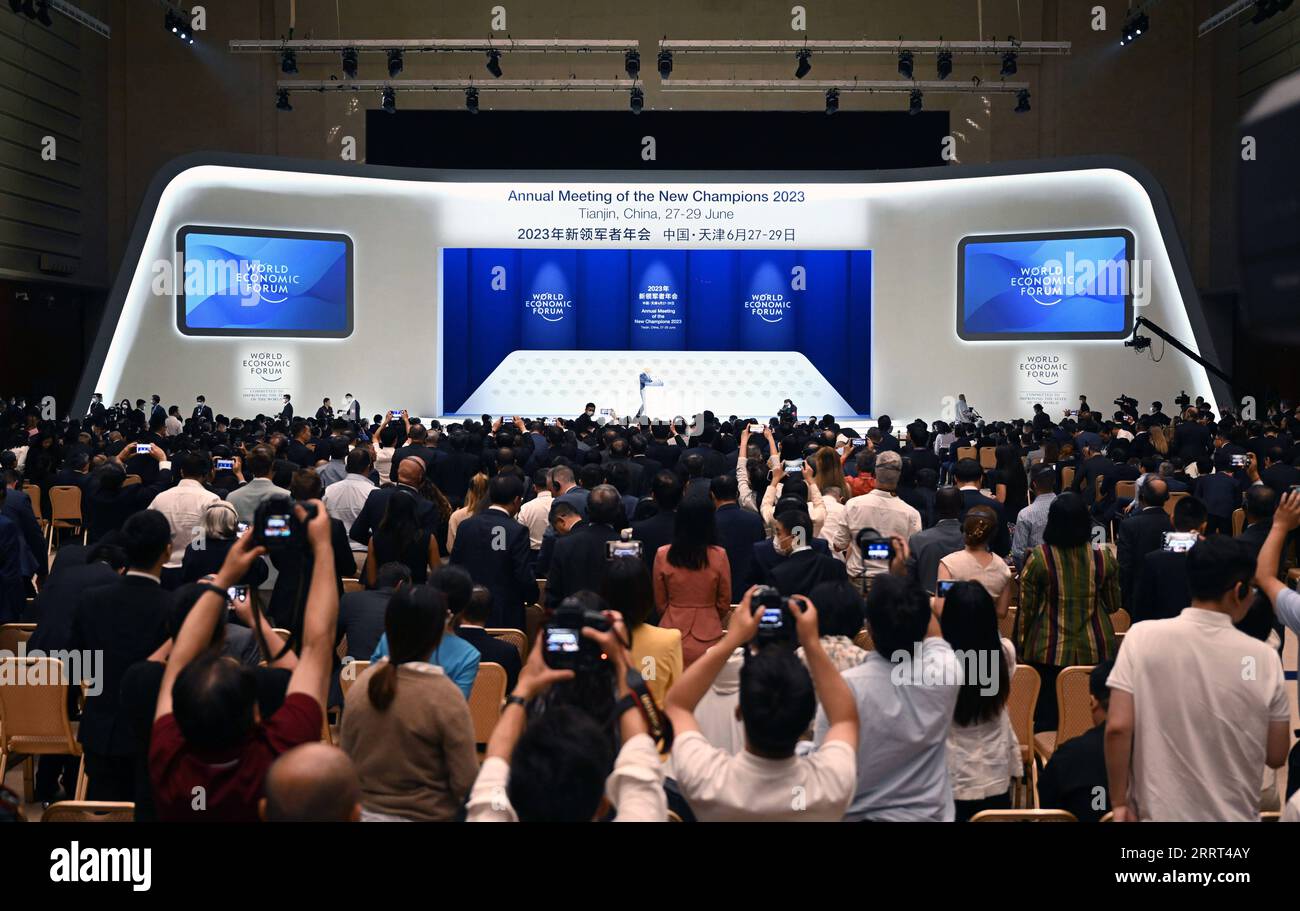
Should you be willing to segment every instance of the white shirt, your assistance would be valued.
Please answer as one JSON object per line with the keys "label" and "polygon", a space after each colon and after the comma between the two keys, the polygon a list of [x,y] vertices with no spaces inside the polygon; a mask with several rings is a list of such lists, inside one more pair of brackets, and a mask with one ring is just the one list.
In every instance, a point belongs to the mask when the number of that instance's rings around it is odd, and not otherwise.
{"label": "white shirt", "polygon": [[554,500],[551,492],[548,490],[538,493],[536,497],[523,504],[516,519],[528,528],[530,540],[530,548],[535,551],[541,549],[543,537],[549,525],[549,513]]}
{"label": "white shirt", "polygon": [[872,528],[885,538],[897,536],[906,541],[923,529],[919,511],[888,491],[876,489],[866,494],[851,498],[844,507],[850,538],[849,544],[848,575],[854,578],[879,574],[888,571],[887,564],[877,561],[863,561],[857,542],[857,535],[863,528]]}
{"label": "white shirt", "polygon": [[[667,822],[667,800],[663,785],[663,767],[653,741],[647,734],[638,734],[624,743],[618,755],[613,772],[606,780],[606,796],[611,804],[617,808],[616,822]],[[518,817],[510,803],[507,791],[510,772],[510,764],[498,757],[490,757],[484,761],[470,793],[467,808],[467,822],[518,822]]]}
{"label": "white shirt", "polygon": [[161,512],[167,518],[172,534],[172,553],[168,566],[180,566],[185,550],[194,536],[194,529],[202,527],[202,516],[209,505],[220,500],[218,495],[207,490],[195,479],[182,479],[177,486],[158,494],[148,508]]}
{"label": "white shirt", "polygon": [[[370,494],[375,490],[375,485],[367,476],[355,473],[348,473],[344,478],[330,485],[325,489],[322,500],[331,518],[337,518],[342,521],[348,533]],[[357,551],[366,551],[366,546],[350,540],[351,548]]]}
{"label": "white shirt", "polygon": [[181,420],[173,415],[167,415],[164,426],[166,435],[170,437],[177,436],[181,434],[183,430],[183,424]]}
{"label": "white shirt", "polygon": [[1261,770],[1265,767],[1269,722],[1289,720],[1290,710],[1280,658],[1268,645],[1237,630],[1225,613],[1189,607],[1177,617],[1134,624],[1126,635],[1107,685],[1133,695],[1134,729],[1129,799],[1140,819],[1155,821],[1258,821]]}
{"label": "white shirt", "polygon": [[842,562],[846,561],[850,543],[850,536],[844,504],[840,503],[833,497],[823,495],[823,501],[826,517],[821,529],[816,535],[827,541],[830,546],[832,555]]}
{"label": "white shirt", "polygon": [[844,741],[830,741],[808,755],[768,760],[743,749],[734,755],[710,744],[700,731],[687,731],[675,739],[672,750],[674,775],[696,818],[702,822],[727,821],[841,821],[853,795],[857,779],[856,750]]}
{"label": "white shirt", "polygon": [[[979,800],[1007,793],[1012,779],[1022,776],[1019,743],[1005,704],[1000,712],[991,718],[961,727],[954,722],[949,732],[947,746],[947,764],[955,800]],[[1007,665],[1007,678],[996,680],[996,686],[1009,688],[1016,665],[1014,644],[1004,638],[1000,640]],[[970,663],[971,657],[967,656],[966,670],[990,675],[979,680],[983,686],[991,687],[996,666],[974,668]],[[982,662],[984,652],[974,657]]]}

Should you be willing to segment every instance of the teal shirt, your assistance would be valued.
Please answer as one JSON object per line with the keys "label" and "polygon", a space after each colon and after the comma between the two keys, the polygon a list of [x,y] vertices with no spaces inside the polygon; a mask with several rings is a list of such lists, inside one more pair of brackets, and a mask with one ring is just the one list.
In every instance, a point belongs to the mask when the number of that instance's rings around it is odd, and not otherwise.
{"label": "teal shirt", "polygon": [[[428,663],[441,667],[449,678],[459,687],[466,699],[468,699],[477,673],[481,655],[474,647],[451,632],[446,632],[428,660]],[[371,657],[372,663],[388,656],[389,650],[386,633],[381,636]]]}

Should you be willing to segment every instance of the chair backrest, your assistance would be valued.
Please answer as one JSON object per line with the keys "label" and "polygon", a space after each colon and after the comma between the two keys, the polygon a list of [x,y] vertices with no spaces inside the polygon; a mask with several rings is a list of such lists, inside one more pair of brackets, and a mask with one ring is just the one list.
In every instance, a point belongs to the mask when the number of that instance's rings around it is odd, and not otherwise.
{"label": "chair backrest", "polygon": [[981,447],[978,451],[978,457],[982,468],[989,470],[996,468],[997,463],[995,447]]}
{"label": "chair backrest", "polygon": [[82,522],[81,501],[81,488],[71,485],[59,485],[51,488],[49,494],[51,505],[51,513],[50,520],[54,523],[64,522],[78,524]]}
{"label": "chair backrest", "polygon": [[874,643],[869,628],[863,627],[853,638],[854,644],[865,651],[870,652],[874,651]]}
{"label": "chair backrest", "polygon": [[487,628],[485,632],[514,646],[520,654],[521,661],[527,661],[528,642],[525,632],[516,629],[504,628]]}
{"label": "chair backrest", "polygon": [[1132,500],[1136,494],[1136,481],[1125,480],[1116,482],[1115,490],[1117,498]]}
{"label": "chair backrest", "polygon": [[1009,809],[1005,810],[984,810],[974,815],[970,820],[971,822],[992,823],[1023,822],[1077,822],[1076,817],[1067,811],[1061,810],[1031,809]]}
{"label": "chair backrest", "polygon": [[1260,822],[1279,822],[1281,815],[1280,811],[1263,811],[1260,815]]}
{"label": "chair backrest", "polygon": [[493,662],[481,662],[479,666],[477,675],[472,686],[468,702],[477,743],[486,744],[499,718],[505,694],[507,679],[505,669],[500,665]]}
{"label": "chair backrest", "polygon": [[345,698],[353,684],[370,665],[371,661],[361,661],[355,660],[344,663],[340,669],[339,678],[341,692]]}
{"label": "chair backrest", "polygon": [[1234,537],[1240,535],[1244,529],[1246,516],[1244,508],[1239,507],[1233,511],[1231,518],[1232,528],[1232,533]]}
{"label": "chair backrest", "polygon": [[364,590],[365,586],[359,579],[349,578],[344,578],[342,581],[344,593],[360,592]]}
{"label": "chair backrest", "polygon": [[41,488],[37,485],[33,483],[24,483],[23,488],[24,492],[28,495],[35,517],[39,521],[44,521],[42,495]]}
{"label": "chair backrest", "polygon": [[122,486],[127,487],[142,484],[142,477],[137,474],[128,474],[123,481]]}
{"label": "chair backrest", "polygon": [[50,805],[44,812],[41,818],[42,822],[108,823],[129,822],[134,821],[134,802],[64,800]]}
{"label": "chair backrest", "polygon": [[1075,471],[1074,467],[1064,467],[1061,471],[1061,489],[1064,491],[1071,489],[1074,481]]}
{"label": "chair backrest", "polygon": [[81,748],[74,735],[69,716],[67,696],[69,687],[63,663],[58,658],[25,656],[0,658],[0,680],[17,681],[24,685],[0,685],[0,716],[3,720],[3,747],[6,752],[41,754],[80,754]]}
{"label": "chair backrest", "polygon": [[1013,673],[1007,708],[1017,739],[1022,748],[1032,748],[1033,738],[1033,718],[1041,683],[1041,679],[1037,671],[1029,665],[1018,664]]}
{"label": "chair backrest", "polygon": [[0,652],[11,654],[16,653],[18,644],[29,640],[36,629],[36,623],[10,623],[0,625]]}
{"label": "chair backrest", "polygon": [[976,460],[979,457],[977,448],[973,446],[958,447],[957,456],[959,460],[968,459]]}
{"label": "chair backrest", "polygon": [[1116,653],[1122,645],[1123,640],[1126,634],[1122,632],[1116,632],[1114,637],[1115,641]]}
{"label": "chair backrest", "polygon": [[1182,491],[1170,493],[1164,505],[1164,509],[1172,521],[1176,505],[1179,500],[1190,495],[1188,492]]}
{"label": "chair backrest", "polygon": [[1085,733],[1093,727],[1089,697],[1090,693],[1089,682],[1092,666],[1071,666],[1062,669],[1056,680],[1056,694],[1058,706],[1058,723],[1055,745],[1056,749],[1064,742]]}
{"label": "chair backrest", "polygon": [[1124,633],[1128,631],[1131,626],[1131,617],[1127,610],[1121,608],[1111,615],[1112,628],[1115,633]]}
{"label": "chair backrest", "polygon": [[1018,608],[1012,607],[1009,608],[1006,616],[999,619],[999,630],[1002,637],[1014,642],[1016,638],[1014,634]]}
{"label": "chair backrest", "polygon": [[539,602],[527,606],[525,610],[525,629],[528,647],[531,649],[545,620],[545,610]]}

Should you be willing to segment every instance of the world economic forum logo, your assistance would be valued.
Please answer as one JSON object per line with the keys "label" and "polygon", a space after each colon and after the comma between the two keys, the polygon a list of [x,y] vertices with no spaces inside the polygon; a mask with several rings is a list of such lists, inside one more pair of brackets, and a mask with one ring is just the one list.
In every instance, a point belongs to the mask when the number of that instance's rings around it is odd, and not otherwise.
{"label": "world economic forum logo", "polygon": [[788,311],[793,308],[793,303],[782,293],[752,293],[743,306],[750,314],[767,323],[773,324],[781,322]]}
{"label": "world economic forum logo", "polygon": [[524,303],[525,308],[535,316],[539,317],[545,321],[554,323],[563,321],[572,307],[572,300],[561,293],[555,292],[534,292]]}
{"label": "world economic forum logo", "polygon": [[241,282],[245,291],[244,306],[255,306],[260,302],[275,304],[286,302],[302,280],[299,274],[292,271],[288,265],[255,261],[246,263],[241,275]]}

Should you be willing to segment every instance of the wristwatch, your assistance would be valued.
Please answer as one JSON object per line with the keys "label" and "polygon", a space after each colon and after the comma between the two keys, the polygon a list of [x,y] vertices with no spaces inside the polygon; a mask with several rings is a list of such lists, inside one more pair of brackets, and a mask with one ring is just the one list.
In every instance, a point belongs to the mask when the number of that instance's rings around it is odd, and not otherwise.
{"label": "wristwatch", "polygon": [[506,697],[503,708],[513,704],[519,705],[522,708],[526,709],[528,700],[520,696],[513,694],[511,694]]}

